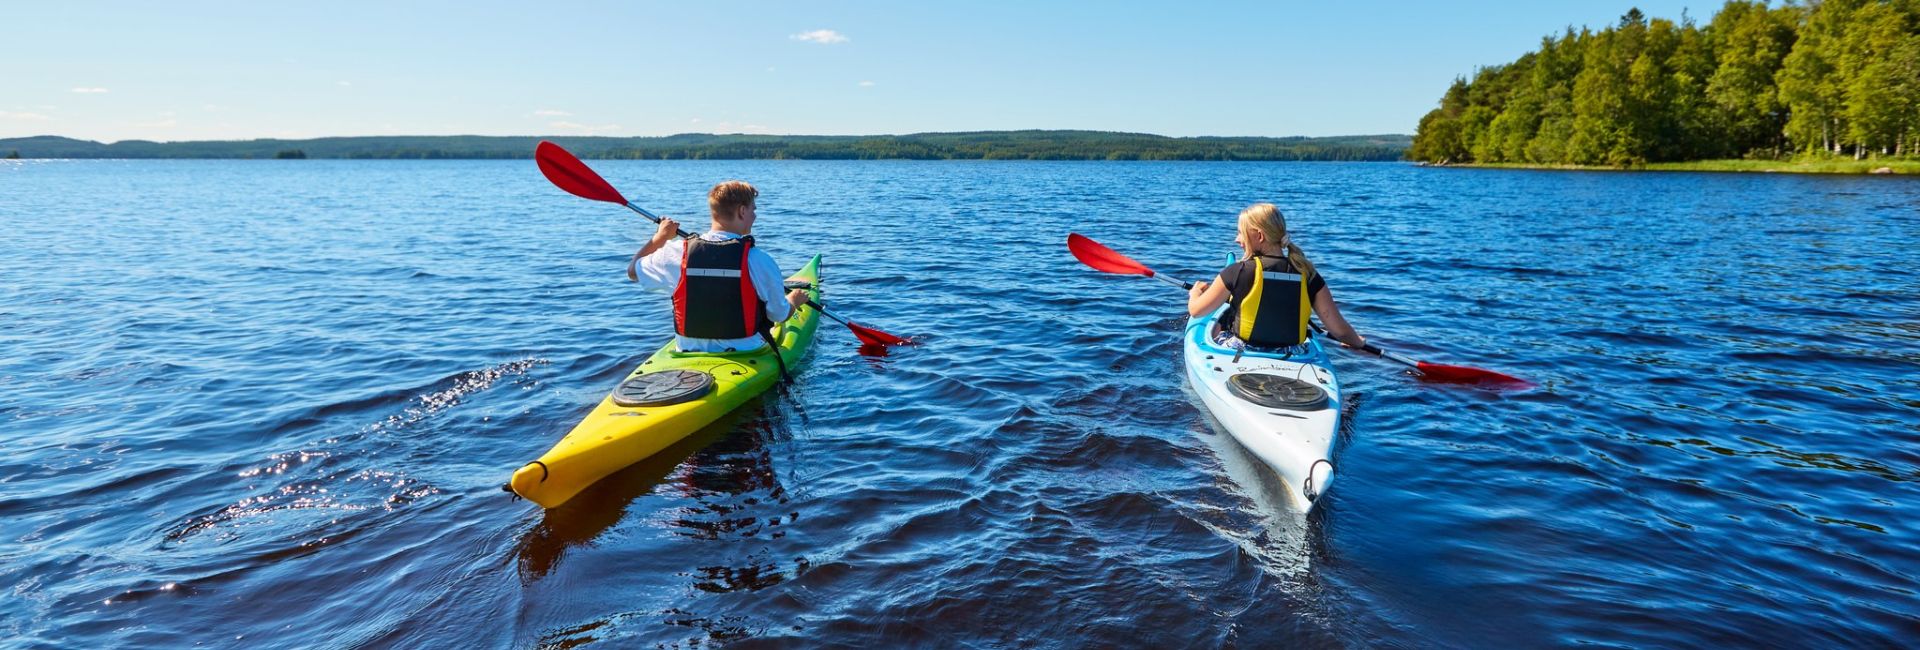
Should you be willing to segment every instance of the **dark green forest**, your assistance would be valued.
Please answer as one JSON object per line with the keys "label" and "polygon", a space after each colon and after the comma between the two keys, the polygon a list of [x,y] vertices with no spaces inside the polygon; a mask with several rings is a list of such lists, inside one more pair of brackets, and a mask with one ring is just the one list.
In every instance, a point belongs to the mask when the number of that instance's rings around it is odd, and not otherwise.
{"label": "dark green forest", "polygon": [[1614,26],[1598,31],[1569,29],[1511,63],[1478,69],[1471,79],[1457,79],[1419,125],[1407,157],[1432,163],[1501,163],[1636,166],[1644,163],[1734,158],[1844,157],[1863,158],[1914,156],[1920,143],[1920,0],[1818,0],[1773,6],[1764,1],[1731,0],[1703,27],[1683,15],[1679,22],[1649,18],[1632,9]]}
{"label": "dark green forest", "polygon": [[536,142],[548,138],[582,157],[598,159],[909,159],[1314,161],[1373,161],[1401,159],[1411,139],[1404,135],[1319,137],[1176,137],[1112,132],[1039,130],[866,136],[723,135],[685,134],[661,137],[580,137],[416,136],[173,142],[123,141],[110,144],[52,136],[0,140],[0,150],[17,150],[26,158],[176,158],[531,159]]}

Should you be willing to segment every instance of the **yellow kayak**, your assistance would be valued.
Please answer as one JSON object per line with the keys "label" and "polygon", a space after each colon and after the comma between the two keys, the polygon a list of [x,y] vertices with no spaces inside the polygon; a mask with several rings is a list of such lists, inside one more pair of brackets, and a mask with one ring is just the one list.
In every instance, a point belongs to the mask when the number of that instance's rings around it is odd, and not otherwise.
{"label": "yellow kayak", "polygon": [[[748,352],[714,353],[680,353],[671,341],[642,364],[570,432],[540,458],[517,469],[508,486],[511,491],[546,508],[558,507],[601,478],[663,450],[775,385],[780,377],[780,366],[768,347]],[[794,371],[809,350],[820,312],[808,305],[771,330],[786,368]],[[812,298],[818,300],[820,256],[816,255],[787,281],[804,281]]]}

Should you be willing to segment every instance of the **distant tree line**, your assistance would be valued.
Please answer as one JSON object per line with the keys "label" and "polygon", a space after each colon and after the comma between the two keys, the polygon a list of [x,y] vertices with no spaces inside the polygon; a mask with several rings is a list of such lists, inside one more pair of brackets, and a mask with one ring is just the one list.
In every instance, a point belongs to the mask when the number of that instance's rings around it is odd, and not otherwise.
{"label": "distant tree line", "polygon": [[[1399,160],[1412,140],[1406,135],[1310,137],[1173,137],[1145,134],[1081,131],[1007,131],[868,136],[802,136],[685,134],[661,137],[547,137],[584,158],[653,159],[841,159],[1126,160],[1372,161]],[[0,140],[0,147],[13,147],[32,158],[261,158],[448,159],[531,158],[538,137],[455,136],[390,136],[277,140],[173,142],[124,141],[108,144],[50,136]]]}
{"label": "distant tree line", "polygon": [[1706,26],[1646,17],[1635,8],[1612,27],[1596,32],[1584,29],[1542,39],[1541,47],[1508,64],[1478,69],[1471,80],[1457,79],[1442,97],[1439,107],[1421,118],[1408,158],[1432,162],[1499,162],[1631,166],[1644,163],[1725,158],[1780,158],[1797,154],[1862,157],[1914,155],[1920,143],[1920,0],[1822,0],[1772,7],[1766,1],[1729,0]]}

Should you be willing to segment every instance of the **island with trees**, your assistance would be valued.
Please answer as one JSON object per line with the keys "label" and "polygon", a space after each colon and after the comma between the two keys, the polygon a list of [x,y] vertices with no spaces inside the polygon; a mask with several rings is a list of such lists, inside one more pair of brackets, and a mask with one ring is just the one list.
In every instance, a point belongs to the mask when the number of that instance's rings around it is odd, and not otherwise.
{"label": "island with trees", "polygon": [[1773,6],[1764,1],[1730,0],[1703,27],[1684,15],[1680,20],[1650,19],[1634,8],[1615,25],[1598,31],[1569,29],[1510,63],[1485,67],[1451,84],[1436,107],[1421,119],[1407,157],[1424,163],[1527,166],[1772,171],[1920,173],[1920,43],[1920,0],[1822,0]]}

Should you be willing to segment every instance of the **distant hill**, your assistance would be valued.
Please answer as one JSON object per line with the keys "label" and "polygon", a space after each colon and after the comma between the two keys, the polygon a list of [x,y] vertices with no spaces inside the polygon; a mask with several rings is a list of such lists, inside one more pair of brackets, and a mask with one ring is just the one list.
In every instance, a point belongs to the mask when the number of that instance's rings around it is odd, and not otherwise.
{"label": "distant hill", "polygon": [[16,151],[24,158],[219,158],[224,159],[321,158],[346,159],[530,159],[537,141],[550,139],[582,157],[597,159],[884,159],[1145,160],[1223,160],[1272,161],[1327,160],[1367,161],[1398,160],[1411,143],[1411,135],[1384,135],[1321,137],[1171,137],[1148,134],[1058,130],[1027,130],[855,136],[745,135],[682,134],[662,137],[474,136],[390,136],[168,142],[132,140],[108,144],[54,136],[0,139],[0,156]]}

